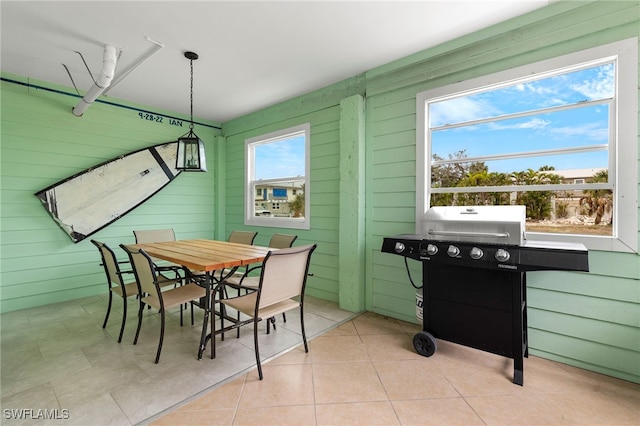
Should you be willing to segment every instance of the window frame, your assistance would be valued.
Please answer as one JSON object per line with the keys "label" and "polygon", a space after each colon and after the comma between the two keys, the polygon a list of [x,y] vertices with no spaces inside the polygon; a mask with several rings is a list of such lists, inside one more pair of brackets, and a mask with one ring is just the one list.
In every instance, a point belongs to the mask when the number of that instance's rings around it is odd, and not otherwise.
{"label": "window frame", "polygon": [[[261,135],[245,139],[245,201],[244,224],[247,225],[310,230],[310,184],[309,180],[310,170],[310,122]],[[305,145],[305,173],[304,177],[305,213],[304,218],[255,216],[253,213],[256,197],[256,183],[264,184],[275,183],[291,178],[299,180],[299,176],[294,177],[284,176],[280,178],[255,180],[255,146],[278,142],[298,135],[304,135]]]}
{"label": "window frame", "polygon": [[582,243],[589,249],[596,250],[638,253],[638,127],[637,123],[638,107],[638,38],[634,37],[576,52],[444,86],[418,93],[416,99],[416,234],[422,234],[424,215],[430,204],[431,148],[428,138],[428,102],[453,95],[477,91],[489,87],[500,87],[512,81],[537,75],[544,75],[555,70],[569,69],[577,65],[605,59],[613,59],[616,63],[616,85],[615,100],[611,113],[615,115],[615,134],[611,135],[609,149],[610,156],[609,167],[609,176],[614,188],[614,207],[613,236],[600,236],[527,232],[527,239],[533,240],[575,242]]}

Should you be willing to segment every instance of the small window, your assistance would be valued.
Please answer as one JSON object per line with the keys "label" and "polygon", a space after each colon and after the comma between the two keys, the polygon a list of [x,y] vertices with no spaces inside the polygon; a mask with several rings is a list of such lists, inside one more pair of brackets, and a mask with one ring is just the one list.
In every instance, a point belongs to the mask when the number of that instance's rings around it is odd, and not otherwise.
{"label": "small window", "polygon": [[310,202],[309,197],[309,164],[310,124],[298,126],[245,140],[246,175],[247,193],[251,195],[245,200],[245,224],[300,229],[309,229]]}
{"label": "small window", "polygon": [[592,249],[637,252],[637,246],[637,191],[637,39],[630,39],[420,93],[417,97],[418,120],[417,163],[417,230],[421,229],[422,216],[431,205],[525,205],[527,210],[527,239],[582,242]]}

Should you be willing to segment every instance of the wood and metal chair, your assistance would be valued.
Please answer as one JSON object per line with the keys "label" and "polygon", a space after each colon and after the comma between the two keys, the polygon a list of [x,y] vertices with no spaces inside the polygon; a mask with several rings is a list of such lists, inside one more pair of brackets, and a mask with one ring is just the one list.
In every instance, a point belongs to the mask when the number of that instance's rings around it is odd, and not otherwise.
{"label": "wood and metal chair", "polygon": [[[259,351],[257,323],[263,319],[267,319],[295,308],[300,308],[301,330],[305,352],[309,352],[304,325],[304,295],[311,256],[317,245],[308,245],[269,251],[261,265],[261,271],[257,289],[240,296],[221,300],[221,303],[238,311],[250,317],[248,321],[238,322],[231,327],[239,327],[249,323],[253,323],[255,357],[260,380],[262,380],[263,376]],[[212,345],[215,345],[215,338],[212,338]],[[211,333],[215,337],[215,329]]]}
{"label": "wood and metal chair", "polygon": [[[155,363],[159,362],[163,342],[165,326],[165,313],[169,309],[180,305],[181,324],[182,326],[182,311],[183,305],[196,301],[207,296],[205,288],[191,282],[183,283],[184,285],[163,291],[161,290],[162,278],[158,273],[150,256],[144,250],[135,248],[121,244],[120,247],[128,254],[130,262],[133,268],[134,274],[140,295],[140,299],[138,315],[138,324],[134,341],[134,345],[137,344],[142,322],[144,306],[148,305],[158,309],[161,316],[161,327],[159,340]],[[192,326],[193,324],[193,314],[192,316]],[[193,303],[190,308],[193,309]]]}

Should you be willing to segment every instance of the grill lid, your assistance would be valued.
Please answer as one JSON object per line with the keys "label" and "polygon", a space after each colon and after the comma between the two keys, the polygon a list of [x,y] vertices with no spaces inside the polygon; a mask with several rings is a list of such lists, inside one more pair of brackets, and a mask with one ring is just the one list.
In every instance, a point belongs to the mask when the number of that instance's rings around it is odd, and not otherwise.
{"label": "grill lid", "polygon": [[422,231],[423,239],[441,241],[454,241],[478,243],[486,243],[514,245],[523,245],[525,238],[526,206],[510,206],[444,206],[432,207],[425,212]]}

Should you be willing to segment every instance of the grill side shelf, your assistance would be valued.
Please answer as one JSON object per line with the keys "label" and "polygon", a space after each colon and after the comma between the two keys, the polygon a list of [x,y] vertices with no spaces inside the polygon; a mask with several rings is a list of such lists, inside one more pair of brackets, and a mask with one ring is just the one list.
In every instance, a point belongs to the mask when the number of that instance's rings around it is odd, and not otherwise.
{"label": "grill side shelf", "polygon": [[585,272],[589,272],[588,253],[587,249],[579,250],[547,248],[528,248],[524,247],[520,249],[520,262],[521,270],[526,270],[530,271],[543,270],[574,271]]}
{"label": "grill side shelf", "polygon": [[383,240],[383,244],[381,250],[382,252],[394,254],[410,258],[417,260],[421,260],[420,250],[422,242],[422,237],[418,235],[408,234],[403,234],[392,237],[385,237]]}

